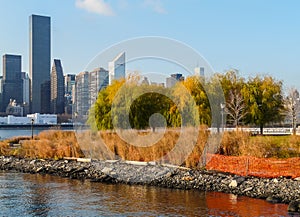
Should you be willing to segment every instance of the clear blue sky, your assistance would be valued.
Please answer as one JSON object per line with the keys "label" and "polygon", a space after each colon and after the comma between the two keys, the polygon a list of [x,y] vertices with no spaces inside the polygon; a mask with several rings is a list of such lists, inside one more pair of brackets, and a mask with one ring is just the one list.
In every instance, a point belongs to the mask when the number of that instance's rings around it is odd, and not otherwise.
{"label": "clear blue sky", "polygon": [[101,51],[111,45],[130,38],[145,36],[158,36],[169,37],[183,42],[194,48],[206,58],[216,71],[221,72],[230,68],[237,68],[245,76],[260,74],[269,74],[283,81],[287,87],[292,86],[300,89],[300,1],[295,0],[188,0],[106,0],[0,0],[0,24],[1,28],[0,37],[0,55],[7,53],[23,55],[23,70],[28,72],[29,34],[28,17],[32,14],[49,15],[52,20],[52,57],[61,59],[64,67],[64,73],[77,73],[83,70],[91,59]]}

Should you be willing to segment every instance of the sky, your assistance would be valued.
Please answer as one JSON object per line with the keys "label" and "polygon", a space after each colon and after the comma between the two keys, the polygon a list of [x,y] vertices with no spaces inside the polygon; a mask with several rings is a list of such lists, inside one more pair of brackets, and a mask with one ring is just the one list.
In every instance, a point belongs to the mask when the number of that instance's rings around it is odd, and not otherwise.
{"label": "sky", "polygon": [[[51,53],[52,59],[56,58],[61,59],[65,74],[70,73],[76,74],[84,70],[92,59],[108,47],[125,40],[147,36],[170,38],[183,43],[200,53],[217,72],[223,72],[232,68],[239,70],[241,76],[270,75],[283,82],[286,88],[294,87],[300,90],[300,1],[295,0],[206,0],[72,0],[0,0],[0,55],[9,54],[22,54],[22,65],[23,71],[29,72],[28,62],[29,46],[29,15],[34,14],[51,16],[52,38],[51,44],[52,48]],[[2,73],[2,60],[0,64]],[[137,69],[143,70],[143,66]]]}

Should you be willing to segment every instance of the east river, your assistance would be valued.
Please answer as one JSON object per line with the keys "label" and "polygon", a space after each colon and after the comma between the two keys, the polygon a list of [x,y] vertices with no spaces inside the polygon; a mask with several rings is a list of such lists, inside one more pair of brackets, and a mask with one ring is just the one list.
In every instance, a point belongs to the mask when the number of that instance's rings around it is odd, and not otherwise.
{"label": "east river", "polygon": [[243,197],[238,197],[234,195],[228,194],[209,192],[208,193],[191,190],[178,190],[153,187],[112,184],[107,184],[63,178],[48,175],[16,173],[12,172],[0,172],[0,216],[288,216],[287,211],[287,205],[281,204],[272,204],[262,200]]}
{"label": "east river", "polygon": [[[32,132],[31,130],[25,129],[0,129],[0,140],[7,139],[5,138],[10,138],[16,136],[31,136]],[[34,129],[33,132],[34,135],[36,135],[43,130]]]}
{"label": "east river", "polygon": [[[286,204],[273,204],[262,200],[228,194],[212,192],[202,192],[195,190],[181,190],[142,186],[114,184],[107,184],[95,182],[77,180],[48,175],[34,174],[28,174],[4,171],[0,171],[0,216],[252,216],[288,216]],[[0,134],[1,138],[22,135],[32,135],[30,130],[21,131],[15,130],[0,130]]]}

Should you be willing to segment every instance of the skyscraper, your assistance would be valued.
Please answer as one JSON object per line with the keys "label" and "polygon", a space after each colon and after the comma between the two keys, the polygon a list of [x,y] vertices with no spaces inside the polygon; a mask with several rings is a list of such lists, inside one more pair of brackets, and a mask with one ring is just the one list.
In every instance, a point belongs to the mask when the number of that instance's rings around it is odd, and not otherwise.
{"label": "skyscraper", "polygon": [[89,109],[89,72],[85,71],[80,73],[76,76],[75,90],[76,88],[75,99],[75,103],[76,113],[81,116],[86,117]]}
{"label": "skyscraper", "polygon": [[109,78],[109,72],[103,68],[97,68],[90,72],[89,75],[89,106],[92,106],[95,102],[98,96],[99,91],[104,88],[107,87]]}
{"label": "skyscraper", "polygon": [[66,74],[64,77],[65,94],[66,95],[72,95],[72,89],[75,84],[75,79],[76,75],[74,74]]}
{"label": "skyscraper", "polygon": [[31,106],[31,113],[41,113],[47,111],[47,107],[51,103],[47,101],[50,100],[50,90],[43,90],[43,94],[49,94],[49,96],[43,95],[42,99],[42,86],[49,87],[50,79],[51,38],[51,21],[50,17],[44,16],[34,15],[29,16],[29,37],[30,41],[29,52],[29,76],[31,80],[30,96]]}
{"label": "skyscraper", "polygon": [[22,72],[21,75],[23,87],[23,101],[24,115],[27,115],[30,111],[29,112],[30,100],[30,80],[27,73],[26,72]]}
{"label": "skyscraper", "polygon": [[199,76],[204,77],[204,67],[197,67],[199,66],[195,67],[194,71],[196,76]]}
{"label": "skyscraper", "polygon": [[123,52],[118,55],[110,62],[109,63],[109,84],[111,84],[113,80],[117,80],[121,78],[125,78],[125,52]]}
{"label": "skyscraper", "polygon": [[18,104],[22,104],[23,100],[22,80],[21,77],[21,56],[19,55],[15,55],[5,54],[3,57],[3,98],[1,111],[5,111],[8,104],[9,104],[10,100],[10,99],[15,100]]}
{"label": "skyscraper", "polygon": [[72,114],[73,112],[73,107],[72,109],[73,101],[73,89],[75,85],[75,81],[76,75],[74,74],[68,74],[64,76],[65,96],[65,113],[68,114]]}
{"label": "skyscraper", "polygon": [[80,116],[84,118],[86,118],[88,114],[88,112],[90,108],[95,102],[98,96],[99,91],[104,88],[107,87],[108,83],[109,75],[108,77],[109,72],[103,68],[99,67],[101,68],[97,68],[90,72],[85,71],[80,73],[76,76],[75,91],[75,105],[76,113]]}
{"label": "skyscraper", "polygon": [[64,86],[64,78],[63,71],[61,63],[61,61],[57,59],[54,59],[54,60],[51,73],[51,113],[56,114],[60,114],[64,113],[64,93],[65,89]]}
{"label": "skyscraper", "polygon": [[0,76],[0,112],[2,112],[3,102],[2,104],[3,98],[3,76]]}

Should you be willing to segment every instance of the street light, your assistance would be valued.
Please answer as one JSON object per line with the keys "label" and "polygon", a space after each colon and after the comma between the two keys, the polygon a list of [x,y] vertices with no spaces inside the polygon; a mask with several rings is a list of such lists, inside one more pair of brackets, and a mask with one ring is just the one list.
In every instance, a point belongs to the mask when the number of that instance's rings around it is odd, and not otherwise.
{"label": "street light", "polygon": [[222,132],[224,132],[224,110],[226,105],[224,104],[226,103],[220,103],[221,111],[221,124]]}
{"label": "street light", "polygon": [[31,138],[33,141],[33,129],[34,119],[32,117],[31,122]]}

